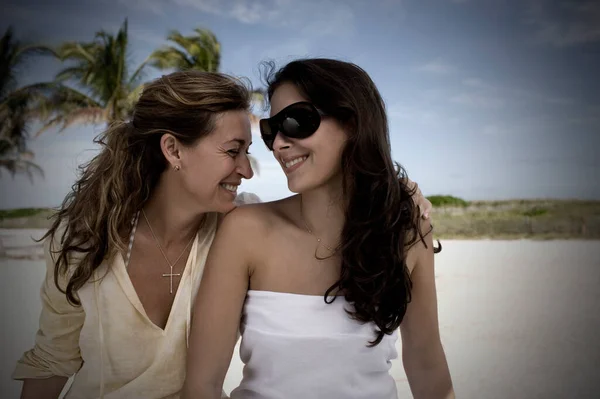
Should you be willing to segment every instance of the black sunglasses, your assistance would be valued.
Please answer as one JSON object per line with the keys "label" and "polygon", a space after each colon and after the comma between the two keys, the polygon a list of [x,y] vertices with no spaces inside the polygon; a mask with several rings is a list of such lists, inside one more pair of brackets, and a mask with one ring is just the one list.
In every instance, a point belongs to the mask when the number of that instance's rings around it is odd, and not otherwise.
{"label": "black sunglasses", "polygon": [[321,117],[325,115],[312,104],[308,102],[299,102],[290,105],[282,110],[271,118],[261,119],[259,123],[262,138],[269,150],[273,151],[273,146],[276,135],[280,133],[290,138],[301,139],[307,138],[316,132],[320,125]]}

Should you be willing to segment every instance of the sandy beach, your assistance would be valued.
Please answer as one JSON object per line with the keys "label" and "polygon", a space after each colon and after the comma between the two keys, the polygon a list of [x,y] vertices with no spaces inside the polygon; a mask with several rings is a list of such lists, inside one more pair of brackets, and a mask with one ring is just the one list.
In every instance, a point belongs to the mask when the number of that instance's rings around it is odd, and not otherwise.
{"label": "sandy beach", "polygon": [[[436,258],[440,329],[458,398],[524,398],[597,398],[600,390],[600,352],[598,334],[600,326],[600,259],[597,254],[599,241],[448,241],[443,241],[444,250]],[[0,361],[0,390],[2,398],[13,399],[19,397],[20,383],[9,379],[15,362],[33,343],[40,310],[39,291],[45,266],[39,256],[39,247],[30,241],[29,236],[39,237],[41,231],[1,231],[5,255],[0,261],[1,279],[1,311],[6,321],[0,333],[3,344],[3,355]],[[400,398],[411,398],[400,358],[393,362],[392,372],[397,384]],[[225,389],[228,393],[240,381],[242,367],[236,350],[225,384]]]}

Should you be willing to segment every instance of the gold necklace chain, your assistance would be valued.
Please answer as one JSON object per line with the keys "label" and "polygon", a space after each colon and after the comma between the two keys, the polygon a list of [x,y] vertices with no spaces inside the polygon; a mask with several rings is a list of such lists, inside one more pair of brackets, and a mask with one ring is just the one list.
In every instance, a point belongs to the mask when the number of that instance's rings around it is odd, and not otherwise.
{"label": "gold necklace chain", "polygon": [[318,244],[315,250],[315,257],[318,259],[328,259],[326,258],[320,258],[317,256],[317,252],[320,245],[322,245],[327,249],[334,254],[340,249],[341,245],[339,244],[334,248],[328,245],[322,241],[322,239],[315,234],[313,232],[309,227],[304,217],[302,208],[303,208],[302,198],[300,198],[300,212],[301,218],[304,224],[307,231],[316,238]]}
{"label": "gold necklace chain", "polygon": [[171,263],[165,253],[146,215],[144,209],[142,209],[142,213],[154,239],[155,240],[160,251],[170,268],[170,273],[166,274],[166,273],[161,276],[170,278],[170,293],[173,294],[173,277],[181,276],[181,273],[173,274],[173,267],[177,264],[192,242],[196,236],[195,233],[175,262]]}

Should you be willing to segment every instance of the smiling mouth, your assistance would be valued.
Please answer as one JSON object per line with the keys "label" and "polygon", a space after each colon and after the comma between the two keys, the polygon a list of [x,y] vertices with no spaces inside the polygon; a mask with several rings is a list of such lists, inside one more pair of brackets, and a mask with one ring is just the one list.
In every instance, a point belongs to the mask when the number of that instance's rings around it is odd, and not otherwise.
{"label": "smiling mouth", "polygon": [[307,156],[302,156],[289,161],[284,163],[285,168],[288,169],[295,165],[304,161],[309,157]]}
{"label": "smiling mouth", "polygon": [[238,185],[237,187],[237,185],[222,183],[221,182],[220,186],[233,193],[237,192]]}

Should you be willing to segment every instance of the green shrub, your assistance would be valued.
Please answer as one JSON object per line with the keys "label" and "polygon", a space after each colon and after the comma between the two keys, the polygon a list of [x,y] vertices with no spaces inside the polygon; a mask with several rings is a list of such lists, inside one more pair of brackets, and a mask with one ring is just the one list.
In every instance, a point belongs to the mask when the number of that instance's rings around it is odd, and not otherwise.
{"label": "green shrub", "polygon": [[19,208],[21,209],[16,209],[0,210],[0,220],[7,219],[27,217],[34,216],[44,211],[46,209],[38,208]]}
{"label": "green shrub", "polygon": [[548,213],[548,210],[543,208],[538,207],[534,207],[532,208],[527,210],[523,212],[523,215],[526,216],[533,217],[540,216],[544,215]]}
{"label": "green shrub", "polygon": [[466,207],[470,204],[468,202],[460,198],[452,196],[446,195],[435,195],[426,197],[431,203],[432,203],[433,207],[446,207],[451,206],[462,207]]}

